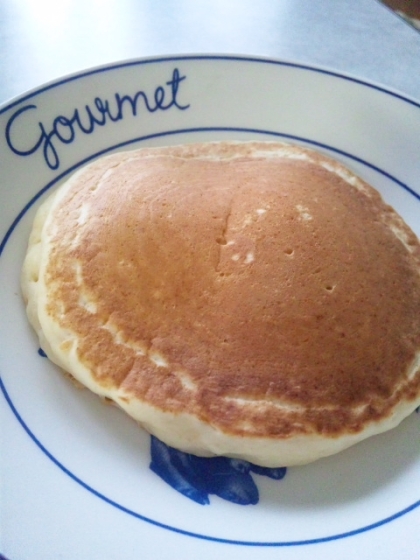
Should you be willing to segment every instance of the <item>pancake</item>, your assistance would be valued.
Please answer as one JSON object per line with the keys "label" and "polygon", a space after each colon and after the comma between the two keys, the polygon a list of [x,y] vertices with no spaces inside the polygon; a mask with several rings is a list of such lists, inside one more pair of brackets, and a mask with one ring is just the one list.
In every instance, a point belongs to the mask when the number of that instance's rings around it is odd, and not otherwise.
{"label": "pancake", "polygon": [[48,357],[90,390],[111,400],[162,441],[181,450],[203,456],[221,455],[240,458],[268,467],[304,464],[340,451],[372,435],[395,427],[420,404],[420,244],[413,232],[373,188],[337,161],[309,149],[276,142],[216,142],[137,150],[114,154],[97,160],[76,173],[41,205],[35,220],[22,273],[22,287],[29,318]]}

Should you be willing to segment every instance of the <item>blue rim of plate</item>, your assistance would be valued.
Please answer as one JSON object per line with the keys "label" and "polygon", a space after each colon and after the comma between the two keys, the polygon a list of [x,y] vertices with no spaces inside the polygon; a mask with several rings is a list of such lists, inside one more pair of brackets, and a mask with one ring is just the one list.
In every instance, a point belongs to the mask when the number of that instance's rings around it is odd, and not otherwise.
{"label": "blue rim of plate", "polygon": [[[42,452],[63,472],[89,492],[115,508],[140,520],[161,528],[186,536],[226,544],[254,547],[288,547],[319,544],[354,536],[385,525],[420,507],[420,499],[405,508],[383,519],[365,526],[337,534],[308,539],[288,541],[247,541],[222,538],[193,532],[159,522],[127,508],[97,491],[75,475],[54,457],[30,429],[16,408],[9,395],[0,374],[0,389],[10,409],[26,433]],[[12,234],[25,214],[42,195],[59,181],[86,163],[113,150],[136,143],[162,137],[189,133],[208,132],[235,132],[266,135],[284,140],[304,143],[333,152],[357,162],[382,175],[407,192],[420,202],[420,194],[386,171],[362,159],[337,148],[310,139],[274,131],[249,128],[217,127],[193,128],[172,130],[134,138],[99,151],[75,164],[48,183],[26,204],[13,221],[0,243],[0,258]],[[0,114],[21,102],[52,88],[58,87],[70,81],[77,80],[96,73],[112,71],[119,68],[136,65],[183,60],[222,60],[272,64],[292,67],[303,70],[325,74],[338,78],[355,82],[361,85],[377,90],[420,108],[420,103],[384,88],[347,75],[328,70],[295,63],[252,57],[200,55],[201,56],[189,56],[169,57],[126,62],[90,70],[53,82],[15,100],[0,109]]]}
{"label": "blue rim of plate", "polygon": [[225,55],[208,55],[202,54],[194,55],[186,54],[176,56],[154,57],[142,59],[136,59],[120,62],[107,64],[71,74],[60,79],[51,81],[40,87],[18,96],[0,105],[0,115],[10,109],[24,101],[34,96],[72,81],[76,81],[82,78],[123,68],[170,62],[187,61],[217,61],[254,63],[293,68],[326,75],[355,83],[381,92],[420,108],[420,102],[405,95],[395,90],[394,91],[379,84],[367,81],[348,74],[338,72],[325,67],[319,67],[293,62],[255,56]]}

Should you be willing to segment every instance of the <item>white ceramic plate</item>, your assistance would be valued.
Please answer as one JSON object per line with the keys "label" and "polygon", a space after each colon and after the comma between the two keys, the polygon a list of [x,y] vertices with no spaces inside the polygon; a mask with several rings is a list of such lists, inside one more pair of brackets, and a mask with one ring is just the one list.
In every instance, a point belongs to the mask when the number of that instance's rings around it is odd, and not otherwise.
{"label": "white ceramic plate", "polygon": [[0,427],[0,524],[1,552],[12,560],[148,558],[223,559],[349,559],[413,560],[419,550],[420,494],[420,415],[414,414],[394,431],[374,438],[336,456],[308,466],[290,469],[283,480],[277,481],[254,475],[261,496],[258,505],[240,506],[212,495],[208,506],[201,506],[176,492],[149,469],[149,437],[118,409],[106,406],[87,391],[77,390],[45,359],[39,355],[37,341],[27,323],[19,289],[19,272],[35,210],[42,198],[81,165],[109,151],[211,139],[253,139],[290,141],[316,148],[339,159],[375,185],[420,236],[420,104],[381,87],[323,69],[279,61],[223,56],[184,56],[126,62],[77,74],[47,85],[10,102],[0,109]]}

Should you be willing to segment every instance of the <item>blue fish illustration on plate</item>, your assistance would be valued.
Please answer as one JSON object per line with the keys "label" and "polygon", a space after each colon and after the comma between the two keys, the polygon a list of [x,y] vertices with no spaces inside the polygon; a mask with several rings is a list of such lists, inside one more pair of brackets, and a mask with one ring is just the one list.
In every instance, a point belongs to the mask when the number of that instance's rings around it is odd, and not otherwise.
{"label": "blue fish illustration on plate", "polygon": [[282,480],[286,473],[286,467],[276,468],[269,468],[258,466],[243,460],[220,457],[213,457],[209,458],[199,457],[180,451],[168,446],[155,437],[151,435],[151,459],[150,468],[167,483],[180,493],[200,504],[205,505],[210,503],[209,495],[213,494],[231,502],[242,505],[253,505],[259,502],[259,494],[257,486],[251,474],[264,475],[276,480]]}

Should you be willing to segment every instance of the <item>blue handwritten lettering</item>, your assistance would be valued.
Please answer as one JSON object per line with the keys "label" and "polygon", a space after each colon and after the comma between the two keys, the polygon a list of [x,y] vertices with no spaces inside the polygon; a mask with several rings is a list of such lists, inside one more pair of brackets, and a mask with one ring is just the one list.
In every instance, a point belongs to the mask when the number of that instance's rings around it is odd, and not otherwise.
{"label": "blue handwritten lettering", "polygon": [[70,144],[77,138],[77,133],[90,134],[94,132],[96,128],[105,126],[109,121],[114,122],[123,120],[127,113],[135,117],[142,108],[151,113],[158,111],[166,111],[173,108],[184,111],[189,108],[190,104],[182,105],[178,99],[178,95],[181,82],[187,78],[182,76],[176,67],[172,73],[172,77],[165,85],[156,87],[152,96],[143,91],[139,91],[132,95],[116,93],[112,102],[96,97],[93,102],[93,107],[85,105],[83,113],[80,109],[75,108],[71,116],[59,115],[53,119],[52,125],[48,130],[42,122],[38,122],[38,137],[27,149],[19,145],[13,134],[14,126],[31,112],[37,110],[37,105],[30,104],[20,108],[11,116],[6,125],[5,134],[7,144],[11,151],[20,156],[29,156],[42,149],[44,159],[49,168],[54,170],[59,168],[60,162],[57,144]]}

